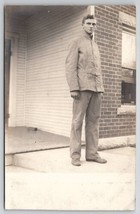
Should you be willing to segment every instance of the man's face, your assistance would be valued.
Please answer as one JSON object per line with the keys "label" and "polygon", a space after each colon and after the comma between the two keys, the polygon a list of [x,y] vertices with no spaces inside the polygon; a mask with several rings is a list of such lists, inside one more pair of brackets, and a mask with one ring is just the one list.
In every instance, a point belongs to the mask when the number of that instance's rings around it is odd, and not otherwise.
{"label": "man's face", "polygon": [[83,28],[85,31],[86,32],[89,34],[91,34],[95,32],[96,28],[96,20],[94,19],[86,19],[84,23],[83,24]]}

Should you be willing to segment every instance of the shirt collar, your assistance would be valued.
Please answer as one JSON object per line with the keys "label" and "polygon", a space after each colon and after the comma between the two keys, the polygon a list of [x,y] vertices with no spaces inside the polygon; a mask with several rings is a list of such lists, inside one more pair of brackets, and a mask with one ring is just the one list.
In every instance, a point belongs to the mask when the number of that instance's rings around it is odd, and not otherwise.
{"label": "shirt collar", "polygon": [[94,40],[94,35],[92,34],[91,36],[83,30],[82,35],[88,39],[93,40]]}

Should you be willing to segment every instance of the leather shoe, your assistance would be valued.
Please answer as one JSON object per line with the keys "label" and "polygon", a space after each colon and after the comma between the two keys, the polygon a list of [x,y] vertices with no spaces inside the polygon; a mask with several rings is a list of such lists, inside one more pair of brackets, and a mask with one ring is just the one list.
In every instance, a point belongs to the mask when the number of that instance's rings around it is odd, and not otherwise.
{"label": "leather shoe", "polygon": [[88,161],[100,163],[102,164],[107,163],[107,160],[100,158],[102,157],[96,157],[98,158],[90,159],[87,158],[86,161]]}
{"label": "leather shoe", "polygon": [[72,159],[71,163],[73,164],[71,165],[77,166],[81,166],[80,160],[78,159]]}

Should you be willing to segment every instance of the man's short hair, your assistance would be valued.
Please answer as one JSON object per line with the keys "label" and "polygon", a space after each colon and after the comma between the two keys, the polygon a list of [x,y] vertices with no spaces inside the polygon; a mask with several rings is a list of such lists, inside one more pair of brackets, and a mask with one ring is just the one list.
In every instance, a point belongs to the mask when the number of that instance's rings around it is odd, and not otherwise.
{"label": "man's short hair", "polygon": [[96,19],[94,15],[87,14],[89,15],[84,16],[82,20],[82,24],[84,24],[86,19]]}

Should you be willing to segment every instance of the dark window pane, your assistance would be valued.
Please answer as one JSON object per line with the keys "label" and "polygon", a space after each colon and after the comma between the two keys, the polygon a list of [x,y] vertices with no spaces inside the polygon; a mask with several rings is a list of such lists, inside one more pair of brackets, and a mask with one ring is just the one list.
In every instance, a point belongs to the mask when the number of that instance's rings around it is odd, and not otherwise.
{"label": "dark window pane", "polygon": [[136,85],[132,83],[129,83],[122,81],[122,104],[135,104],[136,102]]}

